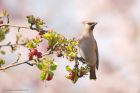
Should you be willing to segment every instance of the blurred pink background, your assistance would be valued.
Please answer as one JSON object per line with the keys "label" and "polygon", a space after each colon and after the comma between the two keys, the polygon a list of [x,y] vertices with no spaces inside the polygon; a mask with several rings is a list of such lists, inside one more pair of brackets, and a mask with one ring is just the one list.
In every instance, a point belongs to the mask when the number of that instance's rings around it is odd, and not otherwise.
{"label": "blurred pink background", "polygon": [[[10,14],[11,24],[20,25],[27,25],[26,16],[31,14],[37,16],[41,18],[47,22],[48,27],[52,28],[58,32],[69,38],[71,38],[79,36],[84,26],[80,23],[84,20],[91,20],[99,23],[95,28],[94,35],[97,41],[99,49],[99,54],[100,62],[99,69],[97,72],[97,80],[93,81],[89,80],[88,76],[84,78],[78,80],[78,81],[75,85],[69,80],[64,77],[67,74],[64,68],[68,61],[61,58],[55,58],[59,65],[52,81],[44,82],[40,81],[39,77],[40,71],[35,67],[31,67],[27,65],[23,65],[6,70],[6,72],[0,72],[0,93],[140,93],[140,9],[140,0],[0,0],[0,11],[4,10],[6,9]],[[2,57],[9,62],[10,62],[16,59],[16,54],[10,54],[10,53],[5,56],[0,55]],[[35,32],[33,35],[31,32],[28,34],[23,32],[25,37],[31,37],[35,36]],[[14,34],[10,32],[10,35],[6,37],[10,39],[14,38]],[[9,89],[10,90],[22,90],[20,91],[4,91]],[[23,57],[23,60],[27,58]]]}

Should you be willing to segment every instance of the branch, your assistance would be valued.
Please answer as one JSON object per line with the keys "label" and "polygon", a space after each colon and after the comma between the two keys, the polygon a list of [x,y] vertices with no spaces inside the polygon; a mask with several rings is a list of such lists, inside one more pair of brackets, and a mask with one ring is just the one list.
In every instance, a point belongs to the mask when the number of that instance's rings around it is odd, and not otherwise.
{"label": "branch", "polygon": [[13,46],[23,46],[27,43],[20,43],[22,44],[15,43],[17,44],[11,44],[9,41],[9,43],[2,45],[0,45],[0,47]]}
{"label": "branch", "polygon": [[[0,70],[5,70],[9,68],[17,66],[23,64],[28,64],[29,66],[28,61],[25,61],[23,62],[11,64],[7,66],[3,67],[0,68]],[[34,66],[35,64],[36,63],[32,63]],[[30,64],[31,64],[31,63],[30,63]]]}
{"label": "branch", "polygon": [[2,24],[1,26],[0,24],[0,28],[2,26],[7,26],[11,27],[20,28],[31,29],[30,27],[22,26],[14,25],[6,24]]}
{"label": "branch", "polygon": [[[36,62],[32,63],[29,63],[29,61],[37,60],[35,59],[29,60],[22,62],[18,63],[20,62],[16,62],[20,59],[18,57],[17,61],[9,65],[4,67],[0,67],[0,71],[1,70],[5,71],[6,69],[20,65],[24,64],[28,64],[30,66],[36,65]],[[44,56],[52,54],[51,52],[47,53],[46,53],[43,55],[41,56]],[[37,59],[39,59],[38,57]]]}
{"label": "branch", "polygon": [[[38,33],[38,29],[34,28],[31,26],[30,27],[24,26],[15,25],[7,24],[1,24],[0,27],[3,26],[7,26],[11,27],[18,28],[18,32],[19,31],[21,27],[22,28],[33,30],[36,30]],[[46,27],[48,26],[44,26],[42,27]]]}
{"label": "branch", "polygon": [[80,57],[76,56],[75,60],[78,60],[84,64],[86,63],[85,59],[82,57]]}

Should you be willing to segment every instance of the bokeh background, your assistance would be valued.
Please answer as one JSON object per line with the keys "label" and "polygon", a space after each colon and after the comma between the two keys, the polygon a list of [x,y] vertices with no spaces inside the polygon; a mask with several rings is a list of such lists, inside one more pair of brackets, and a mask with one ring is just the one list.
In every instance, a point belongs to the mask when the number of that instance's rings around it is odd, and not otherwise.
{"label": "bokeh background", "polygon": [[[72,84],[72,82],[68,80],[64,77],[66,73],[65,66],[66,60],[60,58],[56,58],[57,63],[58,61],[59,66],[52,81],[48,82],[43,82],[39,80],[39,76],[40,72],[36,67],[31,67],[27,65],[23,65],[13,68],[9,69],[5,72],[0,71],[0,93],[140,93],[140,0],[0,0],[0,11],[5,10],[9,11],[11,20],[11,24],[18,25],[27,25],[26,16],[31,14],[39,17],[46,21],[49,28],[52,28],[58,32],[69,38],[78,37],[83,29],[83,25],[80,23],[84,20],[89,20],[93,21],[98,22],[98,26],[97,24],[94,31],[94,35],[97,41],[99,49],[99,60],[100,58],[99,71],[98,69],[97,74],[98,80],[94,81],[89,80],[88,76],[82,79],[79,79],[76,84]],[[4,58],[8,63],[16,59],[15,54],[10,54],[10,53],[5,56],[0,56]],[[23,32],[25,36],[32,37],[34,36],[34,33],[28,34]],[[14,33],[6,37],[10,39],[14,38]],[[20,91],[4,91],[9,89],[10,90],[22,90]],[[27,59],[24,56],[23,59]]]}

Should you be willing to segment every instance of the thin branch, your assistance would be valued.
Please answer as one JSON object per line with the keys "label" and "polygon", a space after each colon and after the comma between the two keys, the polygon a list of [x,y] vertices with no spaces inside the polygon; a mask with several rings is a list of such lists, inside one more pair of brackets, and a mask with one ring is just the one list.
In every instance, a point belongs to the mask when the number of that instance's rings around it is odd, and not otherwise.
{"label": "thin branch", "polygon": [[[36,62],[33,63],[29,63],[29,61],[31,62],[32,61],[36,59],[32,59],[32,60],[28,60],[23,62],[17,62],[17,61],[9,65],[4,67],[0,67],[0,70],[3,70],[4,71],[9,68],[13,67],[24,64],[28,64],[30,66],[36,65]],[[50,53],[46,53],[41,56],[51,55],[50,54],[52,53],[48,52]],[[37,59],[39,59],[38,57]]]}
{"label": "thin branch", "polygon": [[[9,68],[17,66],[23,64],[28,64],[28,61],[24,61],[24,62],[17,63],[8,65],[9,66],[1,67],[0,70],[5,70]],[[34,65],[35,65],[35,64],[34,63]]]}
{"label": "thin branch", "polygon": [[[36,30],[38,33],[38,29],[34,28],[31,26],[32,27],[22,26],[17,25],[5,24],[1,24],[0,27],[3,26],[7,26],[11,27],[18,28],[18,31],[22,28],[33,30]],[[42,27],[46,27],[48,26],[44,26]]]}
{"label": "thin branch", "polygon": [[24,46],[26,43],[17,44],[19,43],[14,44],[8,43],[9,44],[0,45],[0,47],[13,46]]}
{"label": "thin branch", "polygon": [[85,59],[82,57],[80,57],[76,56],[75,60],[78,60],[84,64],[86,63]]}
{"label": "thin branch", "polygon": [[6,24],[2,24],[1,26],[0,24],[0,28],[2,26],[7,26],[11,27],[20,28],[31,29],[30,27],[22,26],[14,25]]}
{"label": "thin branch", "polygon": [[19,54],[17,59],[16,62],[15,62],[12,64],[18,63],[21,57],[21,54]]}

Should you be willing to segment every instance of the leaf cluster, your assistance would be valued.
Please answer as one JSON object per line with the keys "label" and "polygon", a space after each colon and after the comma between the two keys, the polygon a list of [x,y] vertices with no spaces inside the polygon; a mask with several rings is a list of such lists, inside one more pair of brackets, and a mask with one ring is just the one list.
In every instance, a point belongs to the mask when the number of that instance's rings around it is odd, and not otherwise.
{"label": "leaf cluster", "polygon": [[45,23],[44,21],[37,17],[37,18],[32,15],[28,16],[27,17],[28,23],[30,24],[30,28],[35,30],[39,30],[37,31],[42,30],[42,28]]}
{"label": "leaf cluster", "polygon": [[54,60],[48,58],[45,58],[38,60],[37,66],[38,68],[41,72],[40,79],[43,80],[47,79],[49,75],[50,76],[53,77],[54,73],[55,69],[56,71],[57,66],[58,66],[56,62],[54,62]]}

